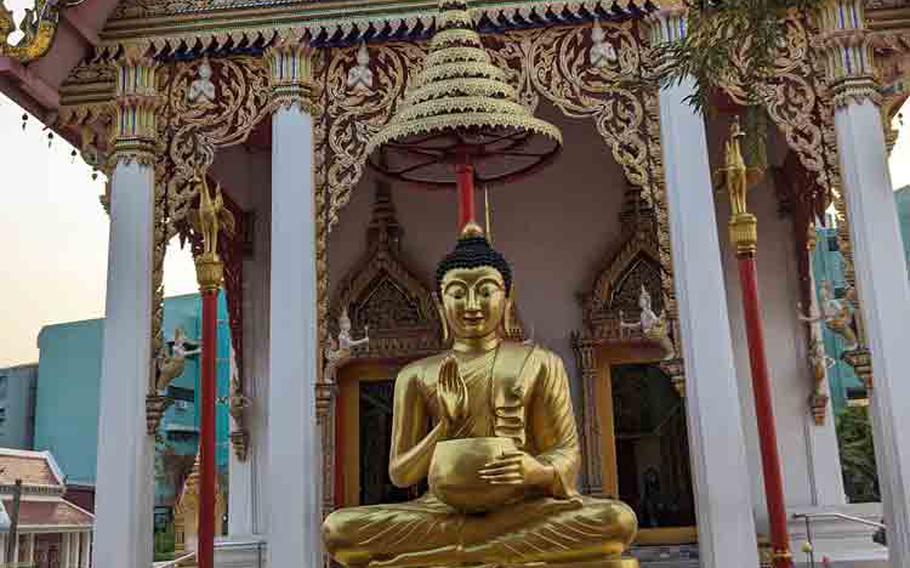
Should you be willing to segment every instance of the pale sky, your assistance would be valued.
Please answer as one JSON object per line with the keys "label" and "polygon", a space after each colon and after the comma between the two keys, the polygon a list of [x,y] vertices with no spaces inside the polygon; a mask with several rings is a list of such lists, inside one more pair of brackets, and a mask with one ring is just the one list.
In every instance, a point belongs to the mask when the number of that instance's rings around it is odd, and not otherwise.
{"label": "pale sky", "polygon": [[[0,253],[0,266],[3,270],[0,286],[0,367],[38,361],[37,335],[44,325],[99,317],[103,316],[109,222],[98,200],[104,189],[104,178],[91,179],[91,169],[78,157],[71,157],[72,147],[57,136],[48,148],[47,132],[36,118],[29,118],[25,132],[21,128],[21,108],[0,94],[0,225],[4,233]],[[196,292],[195,273],[190,253],[171,243],[165,266],[165,287],[167,296]],[[897,188],[910,183],[910,136],[904,128],[891,156],[890,165],[893,184]],[[903,107],[910,121],[909,104]]]}
{"label": "pale sky", "polygon": [[[0,225],[4,233],[0,251],[0,367],[38,361],[37,335],[43,325],[101,317],[104,309],[109,221],[99,201],[104,189],[104,176],[91,180],[92,171],[80,158],[71,156],[72,146],[56,136],[49,149],[47,135],[38,119],[31,117],[24,132],[21,128],[22,109],[0,94]],[[166,269],[166,295],[196,292],[195,274],[190,253],[173,246],[168,251]]]}

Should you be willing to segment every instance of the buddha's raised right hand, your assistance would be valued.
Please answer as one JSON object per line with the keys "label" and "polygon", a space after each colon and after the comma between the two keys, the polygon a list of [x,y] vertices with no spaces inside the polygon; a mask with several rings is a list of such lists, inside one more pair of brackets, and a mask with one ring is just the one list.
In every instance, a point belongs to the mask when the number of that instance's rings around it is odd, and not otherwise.
{"label": "buddha's raised right hand", "polygon": [[467,387],[459,371],[456,359],[450,355],[442,363],[437,381],[437,394],[440,411],[440,418],[449,434],[455,432],[468,416],[469,412]]}

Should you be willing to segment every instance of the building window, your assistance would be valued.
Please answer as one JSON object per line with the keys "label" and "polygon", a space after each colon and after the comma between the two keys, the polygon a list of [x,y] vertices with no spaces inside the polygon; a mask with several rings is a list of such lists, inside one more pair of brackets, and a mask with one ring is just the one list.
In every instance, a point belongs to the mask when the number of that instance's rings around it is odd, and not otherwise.
{"label": "building window", "polygon": [[6,409],[4,408],[0,408],[0,428],[1,428],[5,426],[6,418]]}
{"label": "building window", "polygon": [[169,441],[180,442],[191,442],[196,441],[198,437],[198,433],[193,431],[186,431],[178,430],[176,431],[168,431],[166,436]]}
{"label": "building window", "polygon": [[8,381],[8,375],[0,375],[0,399],[5,399],[7,395]]}
{"label": "building window", "polygon": [[183,388],[181,387],[169,386],[167,390],[167,396],[175,401],[183,401],[193,403],[195,400],[195,391],[192,389]]}

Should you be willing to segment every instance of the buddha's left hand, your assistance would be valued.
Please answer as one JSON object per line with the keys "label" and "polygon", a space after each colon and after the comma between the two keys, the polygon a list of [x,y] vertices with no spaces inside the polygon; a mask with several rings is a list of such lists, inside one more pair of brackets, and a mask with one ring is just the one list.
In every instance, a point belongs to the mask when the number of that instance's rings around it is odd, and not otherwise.
{"label": "buddha's left hand", "polygon": [[523,485],[531,487],[547,488],[551,487],[555,473],[553,467],[538,460],[529,454],[519,451],[504,454],[498,459],[488,463],[478,472],[482,479],[493,485]]}

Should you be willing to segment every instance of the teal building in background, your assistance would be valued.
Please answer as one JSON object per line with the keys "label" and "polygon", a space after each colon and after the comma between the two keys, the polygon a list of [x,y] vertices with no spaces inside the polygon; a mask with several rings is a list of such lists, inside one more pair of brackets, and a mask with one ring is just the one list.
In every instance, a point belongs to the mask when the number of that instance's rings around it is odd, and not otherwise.
{"label": "teal building in background", "polygon": [[[836,414],[845,407],[850,399],[863,399],[867,397],[864,386],[851,367],[839,358],[845,347],[844,340],[823,326],[823,337],[827,354],[835,360],[835,364],[828,371],[829,384],[833,407]],[[843,272],[843,259],[838,246],[833,219],[829,217],[828,227],[817,228],[817,245],[813,254],[813,274],[817,286],[826,281],[832,282],[837,298],[843,297],[846,287]],[[894,192],[902,235],[905,261],[910,268],[910,186],[904,186]]]}
{"label": "teal building in background", "polygon": [[35,400],[34,449],[51,451],[67,476],[66,483],[94,487],[96,472],[96,452],[98,429],[98,409],[103,329],[103,320],[97,319],[44,326],[38,336],[39,358],[39,377]]}
{"label": "teal building in background", "polygon": [[[97,319],[45,326],[41,331],[38,340],[39,352],[38,377],[35,401],[34,449],[51,451],[67,475],[67,484],[90,489],[95,485],[98,430],[99,397],[104,319]],[[199,356],[195,354],[187,357],[184,372],[170,384],[167,395],[174,401],[163,416],[156,442],[156,507],[171,507],[180,489],[178,485],[192,463],[198,448],[200,416],[196,405],[199,389]],[[230,334],[226,302],[223,294],[219,296],[217,362],[218,399],[216,421],[216,459],[222,479],[226,481],[229,457],[229,418],[227,400],[230,385],[231,359]],[[201,300],[197,294],[165,298],[163,328],[166,341],[172,341],[176,329],[181,327],[189,343],[199,344],[201,332]]]}
{"label": "teal building in background", "polygon": [[[834,364],[828,370],[829,389],[834,413],[836,414],[845,408],[851,398],[859,399],[866,398],[865,387],[852,368],[839,357],[845,348],[845,341],[822,324],[824,346],[826,353],[834,360]],[[836,298],[842,298],[847,290],[843,270],[843,258],[839,248],[835,229],[830,222],[828,227],[817,228],[817,244],[813,252],[812,265],[813,274],[817,287],[829,280],[833,285]]]}

